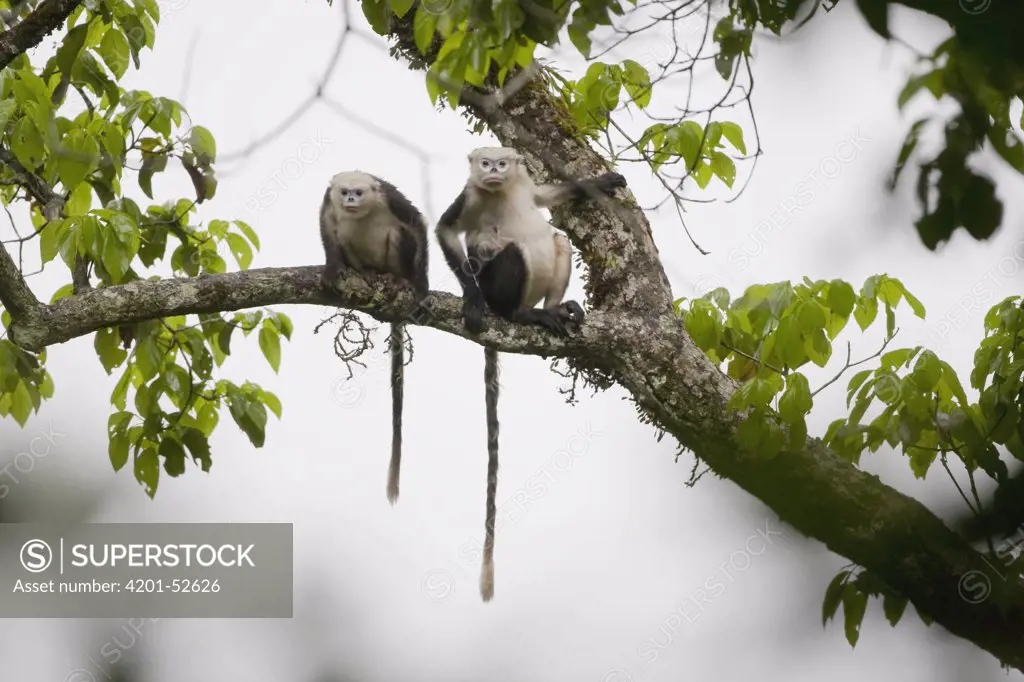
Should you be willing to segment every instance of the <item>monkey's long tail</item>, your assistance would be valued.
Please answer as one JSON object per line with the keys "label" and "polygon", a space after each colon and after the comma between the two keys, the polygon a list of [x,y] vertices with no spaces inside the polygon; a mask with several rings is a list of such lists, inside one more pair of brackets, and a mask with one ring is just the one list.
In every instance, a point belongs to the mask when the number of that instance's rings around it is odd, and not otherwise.
{"label": "monkey's long tail", "polygon": [[498,352],[495,348],[485,347],[485,394],[488,442],[488,469],[486,503],[485,539],[480,584],[480,589],[483,601],[487,602],[492,599],[494,591],[494,574],[493,557],[496,510],[495,502],[498,470],[498,448],[499,426],[497,411],[499,384]]}
{"label": "monkey's long tail", "polygon": [[391,326],[390,352],[391,358],[392,418],[392,450],[387,483],[387,498],[390,504],[394,505],[397,501],[399,496],[399,484],[402,448],[402,419],[404,392],[404,323],[394,322]]}

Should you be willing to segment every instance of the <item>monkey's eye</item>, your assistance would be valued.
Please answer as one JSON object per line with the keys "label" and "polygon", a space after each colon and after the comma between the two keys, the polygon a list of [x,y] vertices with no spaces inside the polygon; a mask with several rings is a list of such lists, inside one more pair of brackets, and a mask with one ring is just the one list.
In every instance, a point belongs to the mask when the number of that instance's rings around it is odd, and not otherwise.
{"label": "monkey's eye", "polygon": [[354,191],[354,192],[357,197],[361,197],[363,194],[363,190],[359,189],[358,189]]}
{"label": "monkey's eye", "polygon": [[491,166],[491,162],[488,160],[482,160],[480,163],[481,168],[485,171],[489,170]]}
{"label": "monkey's eye", "polygon": [[505,160],[499,160],[496,165],[497,165],[498,170],[502,171],[506,170],[508,166],[508,162]]}

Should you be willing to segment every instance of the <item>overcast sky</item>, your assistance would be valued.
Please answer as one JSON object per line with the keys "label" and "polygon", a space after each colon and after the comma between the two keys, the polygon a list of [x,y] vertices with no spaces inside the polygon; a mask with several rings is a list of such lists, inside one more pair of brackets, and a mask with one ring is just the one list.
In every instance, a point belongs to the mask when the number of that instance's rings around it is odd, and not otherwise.
{"label": "overcast sky", "polygon": [[[677,680],[1024,680],[1020,673],[1004,674],[990,655],[921,622],[910,608],[894,630],[873,601],[852,651],[837,621],[821,628],[821,600],[827,583],[847,561],[778,522],[772,512],[731,483],[708,476],[686,488],[693,460],[637,421],[623,390],[614,390],[567,405],[557,389],[566,385],[541,358],[502,355],[500,506],[542,476],[547,490],[524,509],[503,505],[496,545],[496,595],[485,605],[478,594],[479,563],[459,550],[482,539],[486,466],[481,347],[426,329],[414,327],[415,361],[407,370],[402,498],[394,509],[385,500],[390,408],[383,329],[368,369],[350,382],[332,350],[332,327],[311,333],[330,309],[292,308],[295,333],[275,376],[252,338],[238,339],[219,377],[257,382],[282,398],[285,419],[270,419],[265,448],[254,450],[224,411],[213,444],[214,466],[208,475],[192,467],[178,480],[163,476],[151,502],[127,468],[114,475],[107,456],[106,428],[112,386],[85,337],[48,351],[57,393],[22,431],[10,419],[0,423],[0,465],[9,461],[37,434],[54,430],[54,447],[23,476],[3,504],[30,506],[38,520],[65,517],[121,522],[293,522],[296,612],[293,620],[163,620],[126,635],[124,621],[3,620],[0,652],[5,678],[62,682],[107,680],[101,648],[113,635],[147,660],[146,682],[297,679],[331,665],[353,680],[532,680],[558,682],[667,682]],[[749,186],[737,202],[690,205],[686,225],[710,257],[694,250],[671,207],[648,215],[677,298],[724,285],[735,297],[753,283],[841,277],[859,288],[867,276],[883,272],[900,278],[928,309],[927,323],[899,308],[897,348],[926,343],[967,377],[987,307],[1021,289],[1021,202],[1011,196],[1021,180],[991,158],[977,164],[996,178],[1006,210],[1002,231],[986,244],[957,235],[948,247],[932,254],[917,240],[910,181],[892,198],[881,191],[908,125],[933,104],[924,97],[901,116],[894,103],[913,61],[908,52],[873,35],[849,2],[786,41],[757,40],[755,108],[764,151]],[[201,219],[247,219],[263,240],[254,267],[323,263],[316,216],[326,182],[336,172],[357,168],[380,175],[399,186],[434,222],[463,184],[467,152],[494,139],[472,135],[458,113],[433,111],[421,76],[389,58],[382,39],[352,36],[325,91],[349,112],[409,141],[403,148],[319,103],[282,135],[243,161],[220,165],[218,195],[200,208]],[[313,0],[261,12],[242,0],[166,0],[155,47],[122,84],[182,100],[195,122],[212,130],[221,155],[242,149],[281,121],[312,91],[342,29],[342,3]],[[942,515],[960,511],[955,490],[937,471],[916,481],[903,457],[884,448],[861,465]],[[901,12],[893,19],[904,38],[924,51],[945,36],[939,23]],[[819,397],[810,425],[812,436],[844,412],[846,378]],[[662,198],[649,169],[623,164],[631,189],[647,206]],[[171,166],[152,183],[159,199],[191,195],[181,169]],[[458,292],[435,243],[431,243],[431,288]],[[647,64],[664,56],[664,42],[654,38],[616,53]],[[58,264],[30,281],[38,295],[48,297],[68,276]],[[875,352],[883,330],[863,336],[851,322],[854,357]],[[971,288],[987,277],[996,293],[979,300]],[[836,372],[806,369],[814,387]],[[583,300],[578,273],[568,294]],[[714,93],[720,82],[712,75],[701,93]],[[352,25],[367,31],[360,13]]]}

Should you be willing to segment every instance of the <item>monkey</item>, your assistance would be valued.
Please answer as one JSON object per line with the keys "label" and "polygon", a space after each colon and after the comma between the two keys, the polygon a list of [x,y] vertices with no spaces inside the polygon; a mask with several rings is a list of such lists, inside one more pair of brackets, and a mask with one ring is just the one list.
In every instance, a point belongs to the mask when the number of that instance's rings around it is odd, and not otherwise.
{"label": "monkey", "polygon": [[[529,175],[521,154],[509,147],[480,147],[469,154],[469,177],[462,191],[444,212],[434,230],[447,264],[462,286],[464,327],[473,334],[481,333],[485,308],[509,321],[540,326],[565,337],[583,324],[585,314],[578,301],[563,301],[571,273],[571,245],[566,235],[555,230],[540,211],[570,201],[595,196],[598,191],[612,197],[616,188],[626,186],[624,176],[611,172],[586,180],[536,185]],[[481,596],[486,603],[493,598],[494,584],[493,551],[498,458],[498,350],[485,346],[485,399],[488,441],[488,461],[484,549],[480,583]],[[465,251],[459,236],[465,234]],[[543,299],[543,308],[534,307]]]}
{"label": "monkey", "polygon": [[[376,176],[358,171],[348,171],[334,175],[325,193],[320,212],[320,227],[326,262],[322,275],[322,285],[331,290],[345,267],[364,273],[393,275],[410,283],[422,301],[428,294],[428,227],[424,216],[394,185]],[[386,493],[389,504],[393,505],[398,501],[402,443],[402,417],[404,394],[404,322],[391,322],[390,342],[392,407],[392,449],[387,481]]]}

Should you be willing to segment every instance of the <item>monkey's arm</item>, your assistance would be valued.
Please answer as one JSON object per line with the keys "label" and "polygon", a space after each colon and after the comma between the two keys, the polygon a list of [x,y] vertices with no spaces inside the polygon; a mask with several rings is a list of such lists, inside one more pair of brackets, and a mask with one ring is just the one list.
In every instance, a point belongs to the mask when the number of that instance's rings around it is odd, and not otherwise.
{"label": "monkey's arm", "polygon": [[483,296],[475,277],[474,265],[467,259],[465,250],[460,239],[460,233],[466,230],[460,221],[467,202],[467,193],[465,188],[442,215],[435,230],[442,252],[449,267],[455,275],[463,290],[463,314],[466,328],[473,333],[479,333],[483,328],[483,319],[485,304]]}
{"label": "monkey's arm", "polygon": [[343,247],[338,236],[337,222],[340,218],[336,214],[330,201],[330,188],[325,192],[320,212],[320,229],[322,242],[325,253],[325,266],[322,276],[322,284],[327,287],[331,287],[343,269],[348,266]]}
{"label": "monkey's arm", "polygon": [[410,282],[421,296],[425,296],[429,290],[427,255],[428,251],[426,222],[419,210],[391,183],[373,176],[379,184],[386,201],[387,207],[394,217],[399,229],[398,242],[398,265],[403,277]]}
{"label": "monkey's arm", "polygon": [[459,220],[464,210],[467,199],[465,189],[442,214],[435,230],[442,252],[449,267],[456,276],[463,289],[464,293],[478,288],[472,268],[467,259],[466,253],[460,238],[460,234],[465,231]]}
{"label": "monkey's arm", "polygon": [[426,226],[421,217],[419,225],[413,227],[404,225],[401,227],[398,248],[399,265],[404,277],[413,284],[414,288],[421,297],[425,297],[429,291],[427,259]]}
{"label": "monkey's arm", "polygon": [[610,172],[590,179],[542,185],[537,187],[534,197],[535,202],[538,207],[551,208],[566,202],[580,199],[591,198],[595,191],[612,196],[616,188],[626,186],[625,178],[620,173]]}

